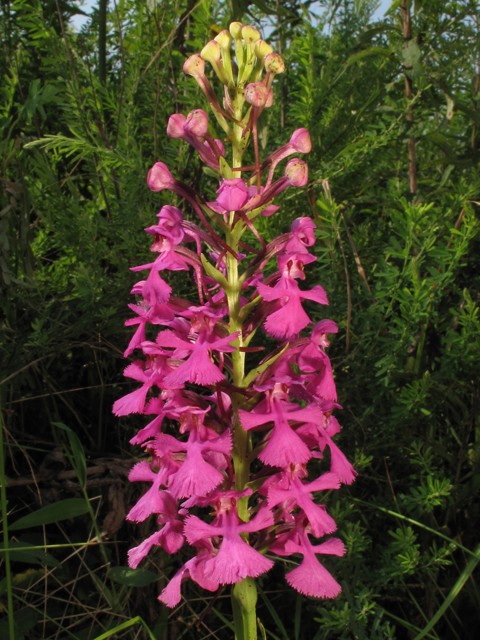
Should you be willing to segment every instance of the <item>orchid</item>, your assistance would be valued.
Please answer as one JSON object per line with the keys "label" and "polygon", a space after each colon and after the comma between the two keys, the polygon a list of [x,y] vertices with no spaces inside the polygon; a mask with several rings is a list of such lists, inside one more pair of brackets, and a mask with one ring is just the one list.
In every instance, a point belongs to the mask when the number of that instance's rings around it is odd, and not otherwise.
{"label": "orchid", "polygon": [[[129,442],[143,448],[145,454],[130,472],[130,481],[151,483],[147,490],[126,518],[139,523],[154,515],[159,528],[129,553],[129,565],[135,569],[155,546],[172,555],[188,545],[194,552],[161,592],[159,599],[170,608],[180,603],[182,584],[189,579],[213,593],[223,585],[232,585],[232,602],[237,640],[253,640],[257,637],[255,609],[256,591],[254,579],[272,569],[276,556],[302,555],[302,563],[286,575],[287,582],[300,593],[317,598],[335,598],[341,588],[316,556],[344,554],[343,542],[331,537],[314,546],[309,537],[322,538],[336,531],[336,523],[323,504],[316,503],[315,493],[334,490],[355,480],[356,472],[333,439],[341,428],[332,412],[339,408],[332,367],[325,349],[329,346],[328,335],[338,331],[336,324],[326,318],[313,326],[312,314],[304,309],[305,300],[323,307],[329,304],[325,290],[318,284],[307,290],[297,282],[305,280],[304,268],[317,259],[308,251],[315,243],[315,224],[308,216],[294,220],[290,231],[267,244],[254,225],[258,215],[272,216],[280,209],[273,199],[287,187],[304,187],[308,180],[308,164],[296,157],[287,161],[283,176],[275,179],[275,172],[282,161],[294,154],[307,154],[312,148],[307,129],[294,130],[289,141],[261,162],[259,156],[257,125],[259,114],[273,102],[272,81],[284,68],[283,61],[253,27],[236,22],[186,61],[184,71],[195,79],[211,105],[217,123],[232,144],[232,160],[229,166],[223,143],[216,137],[206,112],[199,108],[188,114],[173,114],[168,121],[167,135],[187,141],[219,177],[216,201],[210,202],[188,185],[174,178],[164,162],[156,162],[148,173],[147,186],[154,192],[170,190],[189,204],[199,223],[186,220],[180,209],[166,204],[157,215],[158,221],[144,230],[153,238],[154,261],[131,268],[149,274],[131,290],[141,301],[128,305],[135,315],[125,325],[137,327],[124,355],[143,354],[126,367],[124,375],[141,385],[114,403],[113,412],[120,417],[135,413],[153,417]],[[164,271],[188,271],[193,269],[198,291],[198,303],[174,297],[172,289],[159,274]],[[282,342],[279,349],[247,372],[248,355],[264,348],[250,344],[263,331]],[[224,109],[205,72],[206,60],[224,86]],[[253,141],[255,165],[241,166],[248,142]],[[312,476],[320,461],[328,448],[330,465],[319,477]],[[264,278],[264,267],[275,257],[279,271]],[[234,44],[238,73],[235,78],[231,50]],[[185,242],[195,242],[195,251],[184,247]]]}

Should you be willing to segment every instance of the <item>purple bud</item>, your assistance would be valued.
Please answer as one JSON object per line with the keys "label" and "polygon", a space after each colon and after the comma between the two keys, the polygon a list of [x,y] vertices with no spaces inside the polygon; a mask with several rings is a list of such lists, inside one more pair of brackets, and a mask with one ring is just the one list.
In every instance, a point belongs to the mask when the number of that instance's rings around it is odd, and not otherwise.
{"label": "purple bud", "polygon": [[260,107],[265,105],[269,93],[267,87],[261,81],[256,83],[251,83],[246,86],[244,94],[245,100],[250,104],[255,107]]}
{"label": "purple bud", "polygon": [[[214,142],[216,145],[221,156],[225,157],[225,148],[221,140],[215,138]],[[205,142],[205,146],[211,151],[215,154],[215,150],[212,147],[211,143],[207,140]]]}
{"label": "purple bud", "polygon": [[308,167],[307,163],[303,161],[298,158],[294,158],[288,162],[286,166],[285,175],[288,179],[291,185],[297,187],[302,187],[306,185],[308,180]]}
{"label": "purple bud", "polygon": [[186,132],[194,136],[203,140],[208,130],[208,115],[204,110],[200,109],[195,110],[190,112],[186,118],[185,129]]}
{"label": "purple bud", "polygon": [[307,129],[302,128],[295,131],[292,135],[290,140],[290,144],[292,145],[296,152],[301,153],[309,153],[312,147],[309,133]]}
{"label": "purple bud", "polygon": [[157,162],[149,171],[147,177],[147,184],[150,190],[155,191],[159,191],[170,188],[175,182],[170,172],[165,164],[161,162]]}
{"label": "purple bud", "polygon": [[174,139],[183,137],[185,132],[184,129],[185,129],[186,117],[182,114],[173,114],[169,119],[167,127],[167,134],[169,137]]}
{"label": "purple bud", "polygon": [[217,198],[217,203],[221,205],[226,211],[238,211],[247,202],[248,198],[247,188],[243,180],[239,178],[233,179],[225,179],[217,192],[219,195]]}

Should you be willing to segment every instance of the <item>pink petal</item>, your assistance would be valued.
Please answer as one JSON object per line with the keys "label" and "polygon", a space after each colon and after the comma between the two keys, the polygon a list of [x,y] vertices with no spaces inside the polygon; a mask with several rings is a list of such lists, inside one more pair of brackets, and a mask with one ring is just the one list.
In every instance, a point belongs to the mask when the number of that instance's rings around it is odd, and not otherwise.
{"label": "pink petal", "polygon": [[341,591],[341,587],[332,576],[314,556],[305,557],[301,565],[286,575],[287,583],[299,592],[304,595],[320,598],[335,598]]}
{"label": "pink petal", "polygon": [[158,483],[154,483],[150,489],[145,493],[127,515],[126,520],[137,522],[142,522],[148,518],[152,514],[162,513],[165,508],[162,492],[158,489]]}
{"label": "pink petal", "polygon": [[338,538],[331,538],[317,546],[311,546],[315,553],[321,553],[327,555],[335,555],[340,557],[344,555],[346,550],[343,542]]}
{"label": "pink petal", "polygon": [[309,291],[301,291],[301,296],[303,299],[307,299],[324,305],[328,305],[328,299],[325,291],[320,285],[316,285]]}
{"label": "pink petal", "polygon": [[351,484],[355,479],[358,474],[357,473],[351,464],[343,453],[333,441],[329,438],[329,444],[331,456],[331,466],[330,471],[336,474],[341,482],[345,484]]}
{"label": "pink petal", "polygon": [[292,296],[284,306],[267,317],[265,324],[265,329],[268,334],[278,339],[289,339],[297,337],[298,333],[303,329],[311,322],[309,317],[304,310],[298,299]]}
{"label": "pink petal", "polygon": [[144,362],[140,360],[136,360],[136,361],[130,364],[125,368],[124,372],[124,376],[135,380],[139,382],[145,383],[148,379],[145,373],[144,368]]}
{"label": "pink petal", "polygon": [[129,442],[133,445],[138,444],[140,445],[150,438],[154,437],[161,432],[161,428],[164,416],[163,412],[162,414],[158,416],[145,427],[140,430]]}
{"label": "pink petal", "polygon": [[135,349],[139,347],[141,343],[145,341],[146,338],[145,333],[145,326],[146,322],[142,319],[140,319],[139,325],[132,338],[129,343],[128,347],[124,353],[124,357],[127,358]]}
{"label": "pink petal", "polygon": [[160,546],[160,541],[161,531],[157,531],[149,537],[142,542],[139,546],[133,548],[128,551],[128,564],[131,569],[136,569],[139,564],[144,557],[148,554],[152,546]]}
{"label": "pink petal", "polygon": [[146,397],[151,386],[145,383],[141,388],[115,401],[112,411],[117,416],[125,416],[134,413],[143,413]]}
{"label": "pink petal", "polygon": [[246,543],[238,535],[238,539],[232,540],[224,539],[217,556],[206,562],[205,568],[207,577],[211,580],[220,584],[233,584],[241,581],[246,577],[257,577],[271,569],[275,564]]}
{"label": "pink petal", "polygon": [[258,456],[263,463],[272,466],[280,466],[285,469],[289,464],[301,464],[305,463],[312,457],[308,447],[294,431],[290,427],[287,422],[282,420],[276,422],[269,440],[265,448]]}
{"label": "pink petal", "polygon": [[157,304],[161,305],[167,303],[170,297],[172,290],[170,286],[160,277],[158,271],[152,268],[142,288],[142,295],[145,300],[149,302],[149,304],[153,306]]}
{"label": "pink petal", "polygon": [[146,461],[142,461],[134,465],[130,471],[128,478],[130,482],[138,481],[153,482],[157,478],[157,473],[151,469],[150,464]]}
{"label": "pink petal", "polygon": [[170,608],[174,608],[181,600],[181,585],[183,578],[188,578],[190,574],[190,569],[195,563],[197,559],[196,558],[192,558],[178,571],[163,590],[158,599]]}
{"label": "pink petal", "polygon": [[260,413],[258,414],[239,409],[239,415],[240,421],[243,429],[247,431],[251,429],[266,423],[273,421],[274,417],[273,414],[268,414]]}
{"label": "pink petal", "polygon": [[237,527],[239,532],[247,532],[251,533],[256,532],[274,525],[274,518],[273,514],[268,507],[262,507],[252,520],[247,523],[242,524]]}
{"label": "pink petal", "polygon": [[304,511],[312,528],[315,537],[320,537],[326,534],[333,533],[337,528],[335,520],[327,513],[324,505],[318,505],[313,502],[314,501],[305,495],[299,498],[298,504]]}
{"label": "pink petal", "polygon": [[192,383],[204,386],[215,384],[226,378],[220,370],[212,361],[206,348],[201,347],[192,352],[192,355],[177,369],[164,378],[166,383],[172,385],[182,384],[188,381]]}
{"label": "pink petal", "polygon": [[184,526],[184,533],[190,545],[192,545],[196,542],[204,538],[207,539],[219,535],[219,529],[213,525],[206,523],[196,516],[191,515],[186,518]]}
{"label": "pink petal", "polygon": [[339,489],[340,483],[338,477],[335,473],[328,472],[323,474],[308,484],[308,492],[312,493],[313,492],[326,490]]}
{"label": "pink petal", "polygon": [[183,545],[185,538],[183,534],[183,522],[179,520],[174,520],[176,521],[169,522],[164,526],[160,533],[161,535],[160,539],[161,545],[169,554],[175,554]]}
{"label": "pink petal", "polygon": [[180,468],[174,476],[172,481],[169,485],[169,490],[175,498],[188,498],[194,495],[203,497],[219,485],[223,479],[223,475],[208,463],[203,460],[201,449],[195,443],[190,446],[185,460]]}

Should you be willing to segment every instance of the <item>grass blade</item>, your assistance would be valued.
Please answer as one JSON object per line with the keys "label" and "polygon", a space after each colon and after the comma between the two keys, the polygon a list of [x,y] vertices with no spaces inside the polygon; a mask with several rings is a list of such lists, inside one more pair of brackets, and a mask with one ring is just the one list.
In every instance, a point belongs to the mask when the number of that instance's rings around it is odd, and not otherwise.
{"label": "grass blade", "polygon": [[5,554],[5,566],[7,585],[7,596],[8,618],[9,634],[10,640],[15,640],[14,613],[13,609],[12,586],[12,580],[10,564],[8,528],[7,503],[6,490],[5,463],[4,457],[3,434],[3,415],[1,409],[1,397],[0,399],[0,471],[1,493],[1,506],[3,529],[3,534]]}
{"label": "grass blade", "polygon": [[480,544],[474,552],[476,558],[470,560],[443,603],[436,613],[426,626],[413,640],[420,640],[426,636],[442,616],[459,593],[474,570],[480,560]]}
{"label": "grass blade", "polygon": [[261,597],[268,609],[279,629],[285,640],[290,640],[282,623],[277,613],[267,597],[259,585],[257,583],[257,589]]}
{"label": "grass blade", "polygon": [[112,636],[137,624],[141,624],[146,631],[150,639],[151,640],[157,640],[147,625],[144,621],[140,616],[136,616],[136,617],[126,622],[121,624],[97,637],[93,640],[104,640]]}

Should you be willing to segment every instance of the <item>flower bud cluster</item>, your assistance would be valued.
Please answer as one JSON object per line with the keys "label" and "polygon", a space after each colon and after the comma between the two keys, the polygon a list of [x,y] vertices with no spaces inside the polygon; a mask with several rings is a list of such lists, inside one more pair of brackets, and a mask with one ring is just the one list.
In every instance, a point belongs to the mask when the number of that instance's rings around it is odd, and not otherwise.
{"label": "flower bud cluster", "polygon": [[[189,578],[210,591],[264,574],[274,565],[273,557],[300,554],[304,560],[285,577],[298,592],[320,598],[337,596],[341,588],[316,556],[344,554],[344,544],[333,536],[314,546],[310,538],[322,538],[336,531],[336,523],[314,496],[352,482],[357,474],[333,440],[341,429],[332,411],[339,408],[331,364],[326,351],[329,335],[338,332],[336,324],[326,319],[315,324],[303,306],[306,301],[328,306],[327,294],[319,284],[305,290],[298,283],[305,279],[304,267],[317,260],[309,251],[315,241],[315,224],[308,216],[295,219],[289,232],[266,244],[254,226],[257,215],[272,216],[280,209],[272,200],[287,187],[305,187],[308,179],[308,164],[297,157],[289,159],[282,176],[274,180],[276,167],[291,155],[308,153],[312,146],[307,129],[296,129],[289,141],[252,169],[250,179],[240,177],[240,147],[233,142],[234,167],[228,167],[223,143],[210,134],[207,114],[198,108],[187,115],[173,114],[168,121],[167,134],[185,140],[221,178],[215,202],[209,202],[192,188],[173,177],[164,163],[158,161],[148,173],[147,184],[152,191],[170,190],[186,200],[199,218],[199,224],[186,220],[180,209],[166,204],[157,215],[157,222],[145,230],[152,238],[152,262],[131,268],[147,275],[132,288],[138,302],[128,305],[135,316],[125,324],[137,327],[124,356],[141,355],[126,367],[125,376],[139,383],[138,388],[115,402],[113,409],[117,417],[139,412],[150,420],[131,440],[150,458],[139,461],[130,472],[130,481],[151,484],[126,518],[139,523],[153,515],[158,525],[149,537],[129,552],[129,564],[134,569],[155,545],[172,554],[190,545],[190,556],[159,596],[171,608],[181,600],[181,583]],[[271,83],[275,75],[284,71],[284,63],[254,28],[235,22],[185,63],[185,71],[194,77],[218,116],[234,118],[237,133],[255,130],[258,112],[272,103]],[[193,269],[199,297],[195,304],[176,296],[160,273],[164,271],[189,271]],[[264,348],[249,346],[255,335],[263,331],[282,344],[247,374],[244,367],[248,354]],[[204,72],[207,60],[225,87],[225,109],[221,107]],[[326,466],[321,476],[312,478],[312,461],[324,459]],[[264,278],[264,267],[275,258],[279,270]],[[239,239],[245,232],[256,246],[250,246]],[[255,116],[240,112],[245,101]],[[230,49],[234,45],[236,65]]]}

